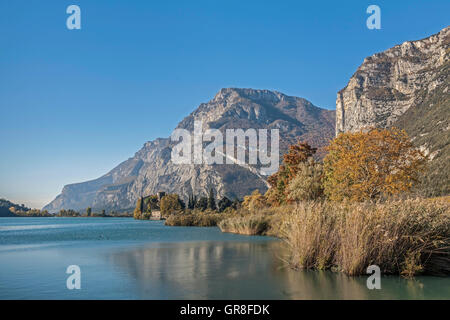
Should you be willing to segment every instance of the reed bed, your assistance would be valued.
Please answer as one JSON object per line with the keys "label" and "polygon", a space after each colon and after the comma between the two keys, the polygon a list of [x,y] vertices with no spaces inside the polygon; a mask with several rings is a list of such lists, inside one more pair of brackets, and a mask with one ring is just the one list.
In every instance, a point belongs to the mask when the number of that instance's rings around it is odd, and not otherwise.
{"label": "reed bed", "polygon": [[384,274],[400,274],[406,277],[412,277],[421,273],[440,275],[450,275],[450,206],[448,201],[432,201],[421,199],[391,201],[380,203],[354,203],[308,202],[297,204],[294,209],[287,210],[283,215],[280,232],[289,249],[288,263],[294,268],[332,269],[341,271],[348,275],[365,275],[367,267],[374,264],[379,266]]}
{"label": "reed bed", "polygon": [[222,232],[236,233],[240,234],[249,235],[265,235],[270,227],[270,219],[268,215],[262,214],[248,214],[250,215],[237,216],[222,220],[218,225]]}
{"label": "reed bed", "polygon": [[212,227],[217,226],[218,222],[225,218],[225,214],[207,213],[191,213],[187,214],[176,214],[168,216],[165,221],[165,225],[170,226],[189,226],[208,227]]}

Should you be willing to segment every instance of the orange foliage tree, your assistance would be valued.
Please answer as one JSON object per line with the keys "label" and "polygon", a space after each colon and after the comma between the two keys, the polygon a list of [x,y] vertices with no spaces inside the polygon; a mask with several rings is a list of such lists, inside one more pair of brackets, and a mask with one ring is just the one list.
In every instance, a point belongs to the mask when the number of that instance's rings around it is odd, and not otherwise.
{"label": "orange foliage tree", "polygon": [[324,182],[324,193],[332,200],[338,200],[349,199],[355,201],[361,201],[369,199],[374,199],[410,190],[415,182],[426,161],[424,154],[413,146],[405,131],[393,128],[391,129],[371,129],[367,132],[347,133],[342,133],[332,141],[328,148],[328,153],[324,160],[325,177]]}
{"label": "orange foliage tree", "polygon": [[251,195],[245,196],[244,195],[244,200],[242,204],[243,207],[252,212],[258,209],[263,209],[266,205],[266,201],[264,196],[263,196],[257,189],[253,191]]}

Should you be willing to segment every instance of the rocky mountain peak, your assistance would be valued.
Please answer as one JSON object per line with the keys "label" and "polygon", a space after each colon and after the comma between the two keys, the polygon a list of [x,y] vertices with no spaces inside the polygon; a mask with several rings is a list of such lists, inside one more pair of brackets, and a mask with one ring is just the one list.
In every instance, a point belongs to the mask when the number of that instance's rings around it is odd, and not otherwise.
{"label": "rocky mountain peak", "polygon": [[450,193],[450,169],[448,160],[450,156],[450,96],[449,92],[450,48],[450,27],[446,27],[438,33],[422,40],[408,41],[380,53],[375,54],[365,59],[363,63],[353,75],[345,88],[338,92],[336,103],[336,133],[360,130],[369,127],[375,127],[384,128],[393,126],[405,129],[417,147],[421,148],[428,155],[431,160],[422,180],[424,184],[422,189],[425,196],[436,196]]}
{"label": "rocky mountain peak", "polygon": [[[256,189],[264,192],[267,188],[266,177],[262,177],[252,166],[239,164],[207,165],[177,165],[171,162],[171,151],[174,144],[166,137],[147,142],[133,157],[122,163],[105,175],[95,180],[65,186],[62,193],[45,208],[52,213],[61,209],[83,209],[87,207],[114,210],[132,209],[138,197],[153,194],[159,191],[179,193],[185,199],[189,194],[206,195],[210,187],[214,189],[218,197],[226,195],[231,198],[240,198]],[[305,140],[317,147],[322,148],[334,134],[334,111],[321,109],[303,98],[288,96],[278,92],[268,90],[225,88],[219,91],[211,101],[202,104],[178,124],[176,128],[183,128],[192,132],[195,120],[202,120],[204,129],[215,128],[224,132],[227,128],[234,129],[260,128],[280,130],[280,148],[282,153],[291,144],[299,140]]]}
{"label": "rocky mountain peak", "polygon": [[372,126],[385,127],[391,125],[413,105],[417,104],[421,96],[420,91],[431,91],[442,84],[445,78],[437,76],[442,68],[448,66],[449,60],[450,26],[436,34],[424,39],[415,41],[408,41],[380,53],[375,54],[365,59],[363,63],[353,75],[345,88],[338,92],[336,103],[336,133],[348,131],[353,131]]}

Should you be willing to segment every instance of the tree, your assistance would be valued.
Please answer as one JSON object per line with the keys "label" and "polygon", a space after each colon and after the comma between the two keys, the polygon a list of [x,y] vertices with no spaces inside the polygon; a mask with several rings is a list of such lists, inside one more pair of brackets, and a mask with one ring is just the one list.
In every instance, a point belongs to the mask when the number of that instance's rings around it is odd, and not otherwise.
{"label": "tree", "polygon": [[243,200],[242,206],[250,211],[253,211],[264,208],[266,205],[266,201],[264,196],[260,193],[258,189],[257,189],[253,191],[251,195],[247,196],[244,197],[244,202]]}
{"label": "tree", "polygon": [[164,196],[163,196],[160,202],[161,215],[165,216],[172,214],[181,213],[183,210],[184,203],[182,202],[177,194],[168,194]]}
{"label": "tree", "polygon": [[201,211],[205,211],[207,209],[208,205],[208,199],[205,197],[201,197],[197,200],[199,201],[196,201],[195,208],[201,210]]}
{"label": "tree", "polygon": [[143,204],[143,199],[144,198],[140,197],[137,202],[134,211],[133,215],[134,219],[141,219]]}
{"label": "tree", "polygon": [[208,198],[208,205],[207,203],[208,209],[212,210],[216,210],[216,203],[214,194],[214,190],[211,188],[210,187]]}
{"label": "tree", "polygon": [[92,211],[91,207],[88,207],[86,210],[86,216],[89,217],[91,216]]}
{"label": "tree", "polygon": [[160,210],[159,203],[158,195],[150,195],[149,197],[145,198],[147,202],[146,203],[146,211],[148,212],[152,212],[152,210]]}
{"label": "tree", "polygon": [[413,147],[412,143],[404,130],[393,129],[371,129],[366,132],[342,133],[332,141],[328,148],[328,153],[324,160],[324,193],[332,200],[338,200],[349,199],[353,201],[361,201],[369,199],[373,199],[409,191],[417,180],[418,174],[422,171],[426,161],[424,154],[419,150]]}
{"label": "tree", "polygon": [[288,200],[291,201],[315,200],[319,198],[323,195],[323,185],[322,181],[323,175],[323,166],[312,158],[309,158],[306,162],[299,164],[298,171],[296,175],[289,183],[287,187]]}
{"label": "tree", "polygon": [[102,209],[101,213],[102,217],[105,217],[106,215],[105,209]]}
{"label": "tree", "polygon": [[230,199],[225,196],[220,200],[218,202],[218,208],[219,212],[222,212],[229,207],[230,207],[234,204],[233,203]]}
{"label": "tree", "polygon": [[301,164],[305,162],[314,155],[317,149],[311,147],[308,143],[298,142],[295,144],[290,146],[288,152],[283,157],[283,163],[277,172],[269,177],[268,180],[270,187],[265,195],[268,205],[277,206],[287,202],[287,197],[288,195],[286,189],[290,182],[296,175],[299,170]]}
{"label": "tree", "polygon": [[193,195],[191,194],[189,194],[188,199],[188,203],[187,208],[191,210],[194,209],[194,204]]}

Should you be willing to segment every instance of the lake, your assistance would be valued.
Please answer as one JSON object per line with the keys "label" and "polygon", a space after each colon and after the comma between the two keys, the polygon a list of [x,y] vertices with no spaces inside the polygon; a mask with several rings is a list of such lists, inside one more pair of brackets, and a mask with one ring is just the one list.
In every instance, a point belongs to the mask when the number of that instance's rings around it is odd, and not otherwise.
{"label": "lake", "polygon": [[[287,268],[283,262],[283,243],[275,238],[221,233],[218,228],[178,227],[167,227],[160,221],[138,221],[128,218],[0,218],[0,299],[413,299],[450,299],[450,278],[428,277],[417,277],[414,281],[392,276],[381,278],[381,290],[369,290],[366,286],[366,277],[350,277],[337,273],[318,271],[297,271]],[[81,289],[68,290],[66,286],[67,275],[66,270],[69,265],[79,265],[81,272]]]}

